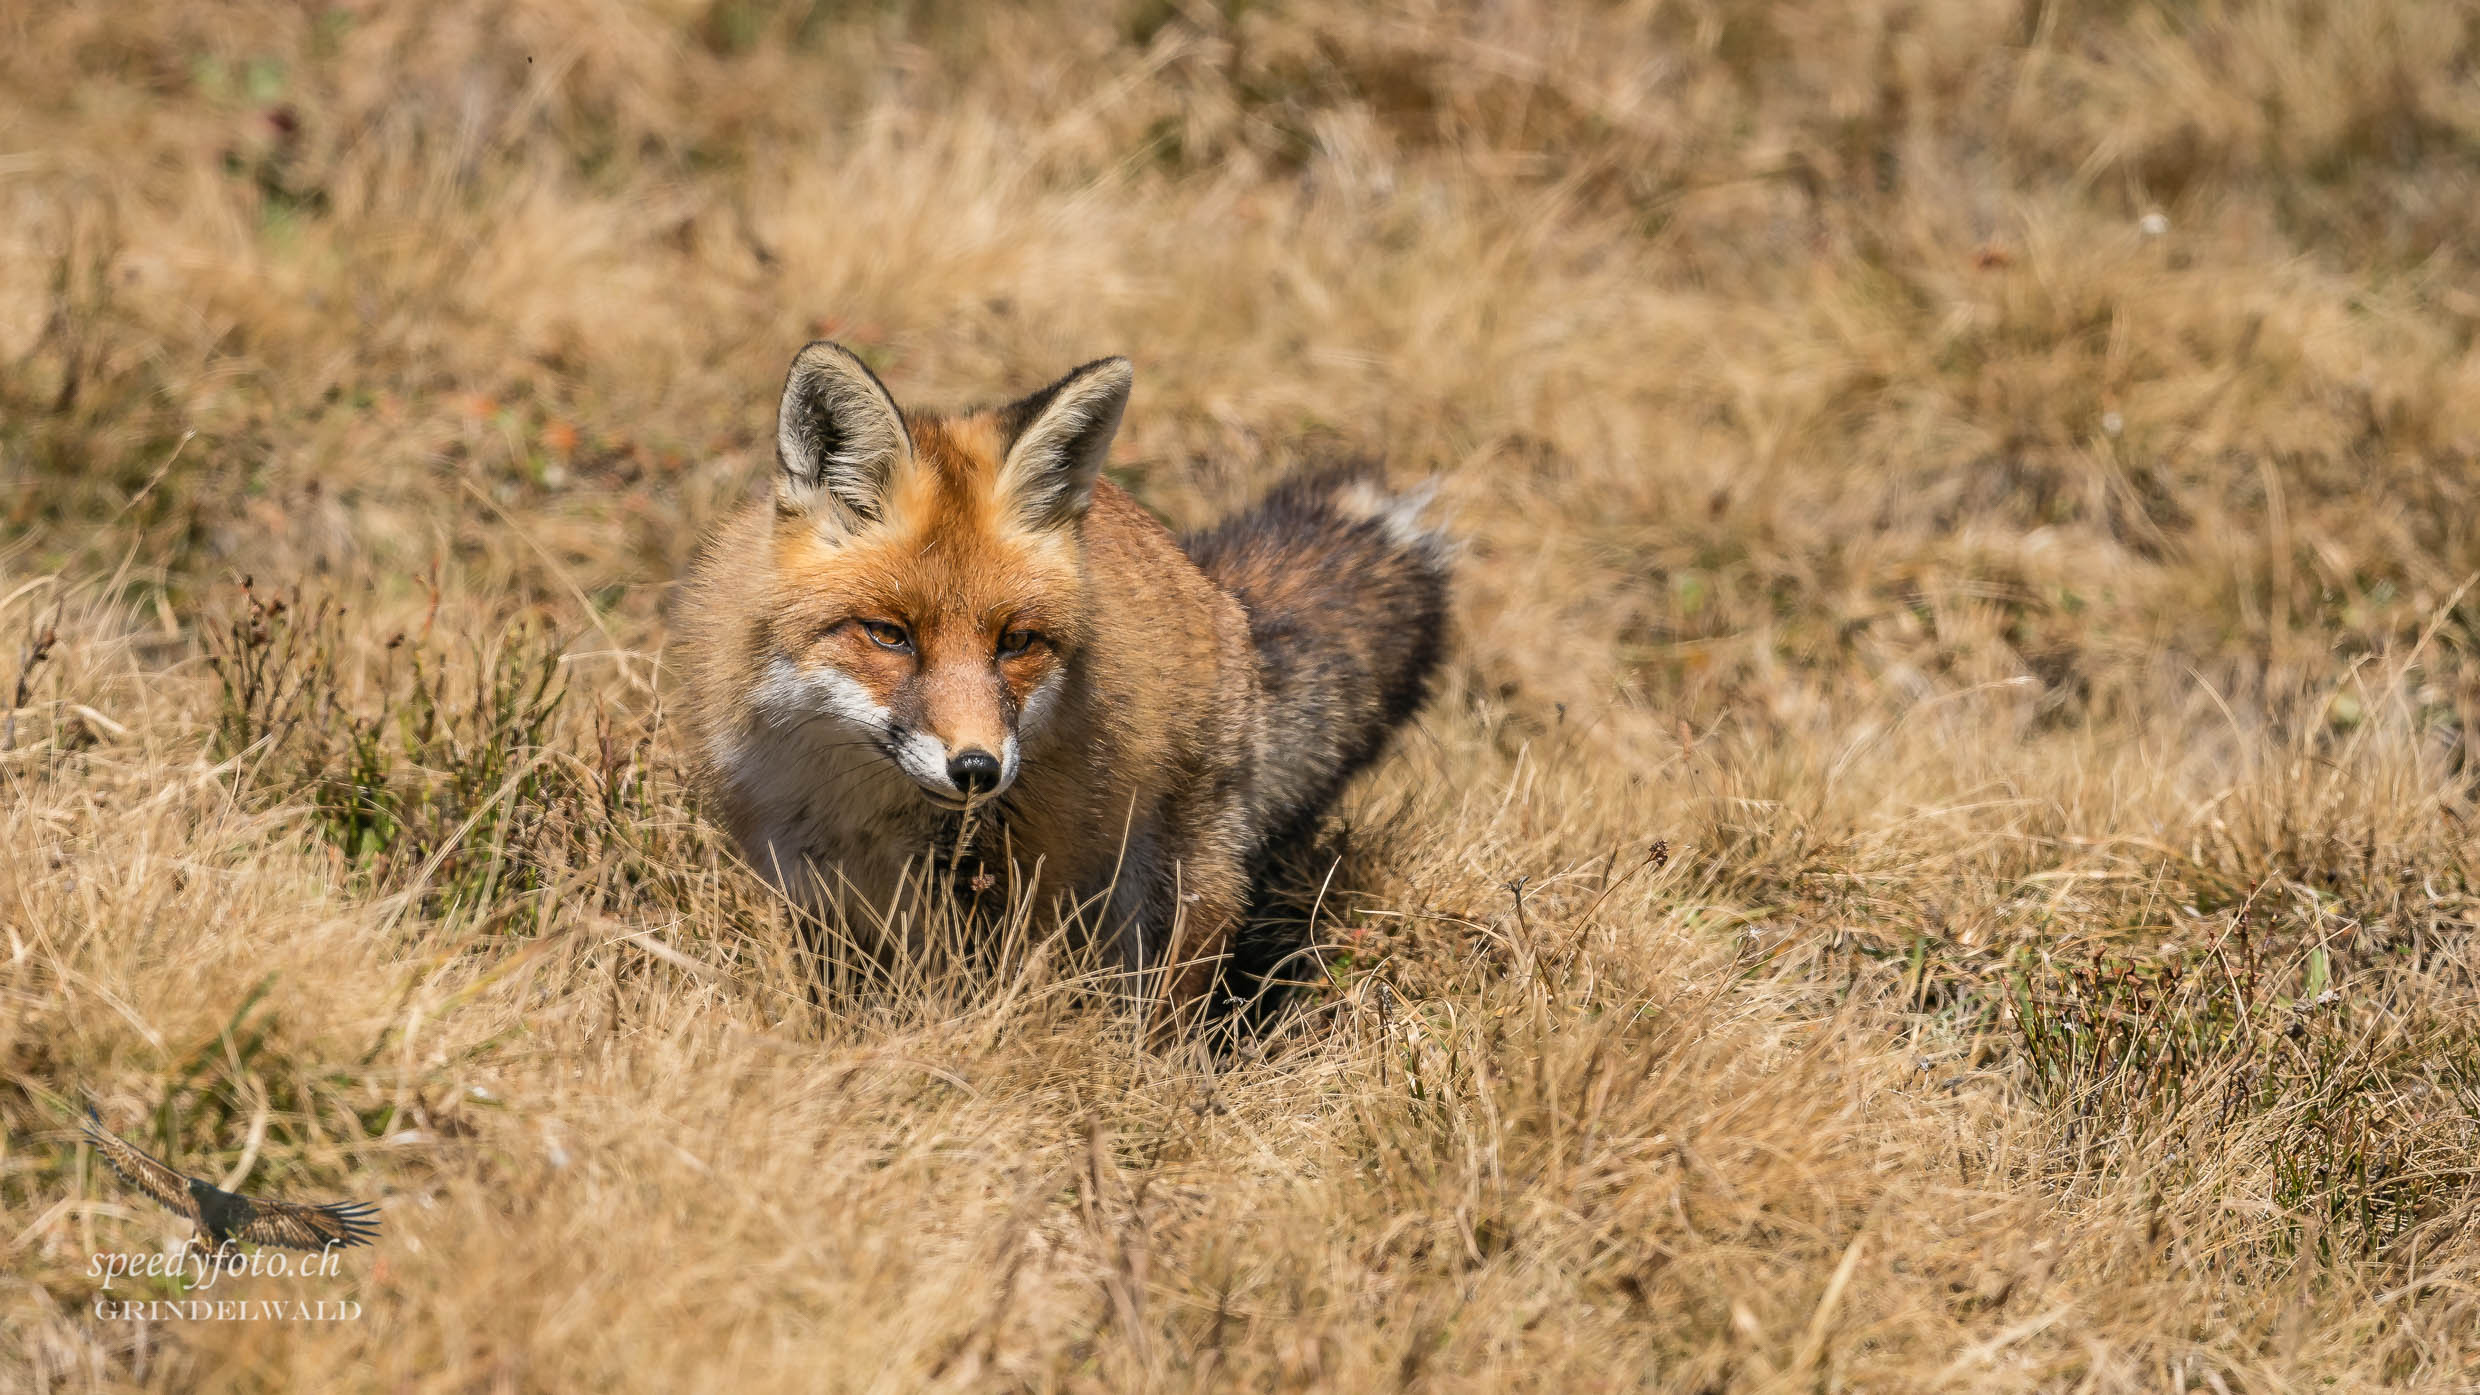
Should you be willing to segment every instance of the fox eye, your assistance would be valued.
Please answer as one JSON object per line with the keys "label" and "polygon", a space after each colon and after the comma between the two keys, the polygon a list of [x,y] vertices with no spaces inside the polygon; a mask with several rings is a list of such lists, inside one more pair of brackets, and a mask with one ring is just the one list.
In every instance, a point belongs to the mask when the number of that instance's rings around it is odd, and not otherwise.
{"label": "fox eye", "polygon": [[999,639],[997,653],[1000,658],[1018,657],[1028,652],[1041,638],[1038,632],[1022,628],[1005,631]]}
{"label": "fox eye", "polygon": [[912,647],[910,638],[903,626],[879,621],[864,620],[859,622],[871,640],[884,648],[908,653]]}

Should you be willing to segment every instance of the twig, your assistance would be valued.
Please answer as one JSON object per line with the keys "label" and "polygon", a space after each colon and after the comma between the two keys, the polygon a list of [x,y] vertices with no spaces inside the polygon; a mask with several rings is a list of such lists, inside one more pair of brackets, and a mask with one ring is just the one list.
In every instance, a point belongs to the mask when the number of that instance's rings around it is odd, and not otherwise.
{"label": "twig", "polygon": [[19,673],[15,684],[12,702],[4,727],[0,727],[0,752],[14,749],[18,710],[26,706],[31,696],[33,677],[42,664],[48,659],[57,640],[57,624],[60,613],[60,603],[56,600],[51,619],[44,623],[39,633],[34,633],[21,653]]}

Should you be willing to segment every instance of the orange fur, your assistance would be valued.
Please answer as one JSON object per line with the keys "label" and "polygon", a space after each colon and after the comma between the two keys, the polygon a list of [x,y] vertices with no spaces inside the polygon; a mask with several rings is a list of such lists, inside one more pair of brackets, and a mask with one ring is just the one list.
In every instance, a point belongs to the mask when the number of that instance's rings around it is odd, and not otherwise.
{"label": "orange fur", "polygon": [[[877,901],[897,894],[902,868],[955,832],[953,802],[905,788],[878,762],[845,757],[856,741],[935,742],[944,753],[1018,746],[1021,771],[994,799],[986,835],[954,856],[1010,861],[1021,878],[1039,866],[1044,885],[1098,906],[1093,925],[1133,967],[1191,961],[1169,984],[1175,999],[1193,1001],[1244,904],[1260,829],[1250,794],[1264,715],[1247,620],[1238,603],[1187,560],[1169,531],[1112,484],[1088,480],[1089,498],[1068,524],[1028,525],[1020,503],[1048,467],[1008,455],[1041,421],[1010,426],[995,410],[948,417],[914,412],[903,421],[910,454],[887,464],[871,516],[856,522],[820,509],[799,482],[733,520],[709,547],[688,587],[682,612],[690,724],[711,805],[761,868],[797,897],[834,884]],[[830,694],[861,719],[814,720],[801,696]],[[908,653],[871,638],[872,624],[904,633]],[[1022,653],[1001,652],[1009,635],[1039,635]]]}

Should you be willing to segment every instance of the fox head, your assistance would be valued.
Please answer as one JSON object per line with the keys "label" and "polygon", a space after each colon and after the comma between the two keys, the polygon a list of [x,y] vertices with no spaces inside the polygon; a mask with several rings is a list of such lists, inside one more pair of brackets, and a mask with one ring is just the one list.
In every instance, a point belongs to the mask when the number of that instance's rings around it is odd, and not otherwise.
{"label": "fox head", "polygon": [[851,767],[888,761],[935,805],[957,807],[1007,791],[1060,700],[1087,629],[1082,580],[1082,525],[1133,381],[1125,358],[1098,359],[1014,403],[952,415],[903,411],[874,373],[850,350],[824,340],[805,347],[792,363],[781,399],[772,576],[778,593],[761,612],[762,671],[756,697],[761,714],[781,727],[823,723]]}

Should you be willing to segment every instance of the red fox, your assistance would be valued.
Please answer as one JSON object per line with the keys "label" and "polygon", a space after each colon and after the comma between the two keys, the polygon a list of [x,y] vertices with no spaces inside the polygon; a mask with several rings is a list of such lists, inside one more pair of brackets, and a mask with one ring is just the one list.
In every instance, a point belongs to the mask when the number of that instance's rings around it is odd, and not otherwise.
{"label": "red fox", "polygon": [[823,916],[857,898],[882,908],[937,854],[961,880],[967,864],[1064,898],[1120,966],[1152,975],[1182,1012],[1198,1005],[1270,852],[1307,828],[1423,701],[1441,656],[1448,601],[1448,544],[1419,520],[1427,495],[1390,495],[1370,466],[1331,468],[1289,480],[1254,508],[1183,542],[1100,473],[1133,384],[1125,358],[1097,359],[1021,400],[949,415],[903,410],[859,356],[822,340],[794,358],[780,401],[776,490],[721,527],[696,562],[677,611],[693,766],[705,801],[757,868],[797,903]]}

